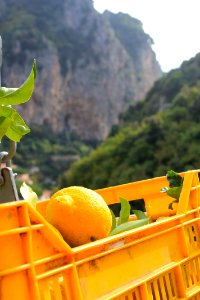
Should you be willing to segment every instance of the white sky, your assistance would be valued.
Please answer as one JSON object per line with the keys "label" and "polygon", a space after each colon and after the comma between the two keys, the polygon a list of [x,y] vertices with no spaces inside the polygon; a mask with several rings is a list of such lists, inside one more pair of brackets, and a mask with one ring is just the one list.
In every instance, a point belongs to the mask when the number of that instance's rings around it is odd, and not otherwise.
{"label": "white sky", "polygon": [[200,52],[200,0],[94,0],[94,8],[101,13],[106,9],[115,13],[120,11],[128,14],[140,20],[143,24],[144,31],[152,37],[154,41],[154,44],[153,48],[156,54],[157,59],[161,66],[162,70],[166,72],[172,69],[179,67],[184,60],[188,60],[199,52]]}

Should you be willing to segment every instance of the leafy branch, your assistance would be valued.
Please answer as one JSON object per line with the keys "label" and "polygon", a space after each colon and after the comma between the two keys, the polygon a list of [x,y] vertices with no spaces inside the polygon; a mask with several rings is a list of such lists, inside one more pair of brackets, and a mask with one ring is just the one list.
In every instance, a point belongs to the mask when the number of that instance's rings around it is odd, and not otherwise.
{"label": "leafy branch", "polygon": [[22,137],[22,136],[30,132],[29,128],[26,124],[23,119],[14,108],[11,107],[11,105],[16,105],[25,103],[31,98],[34,88],[34,83],[36,76],[36,59],[33,63],[32,69],[28,77],[22,85],[18,88],[12,88],[0,87],[0,143],[4,135],[10,139],[18,143]]}

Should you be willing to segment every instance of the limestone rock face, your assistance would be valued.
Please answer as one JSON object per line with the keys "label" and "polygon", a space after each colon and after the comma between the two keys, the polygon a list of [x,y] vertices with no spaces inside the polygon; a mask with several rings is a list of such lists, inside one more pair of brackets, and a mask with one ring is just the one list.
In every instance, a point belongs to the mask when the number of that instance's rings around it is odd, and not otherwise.
{"label": "limestone rock face", "polygon": [[[20,85],[30,70],[33,58],[36,58],[38,73],[33,98],[26,104],[19,106],[18,110],[28,124],[48,124],[53,131],[63,133],[64,137],[69,138],[71,134],[75,134],[83,140],[101,140],[105,139],[113,125],[118,123],[119,114],[125,110],[130,104],[142,99],[157,79],[163,75],[151,46],[151,38],[143,31],[141,22],[127,15],[121,14],[116,15],[106,12],[102,15],[96,12],[91,0],[48,0],[36,0],[32,2],[25,0],[18,0],[17,4],[11,0],[3,0],[1,4],[0,24],[4,53],[3,62],[2,85],[12,87]],[[12,11],[7,8],[12,4]]]}

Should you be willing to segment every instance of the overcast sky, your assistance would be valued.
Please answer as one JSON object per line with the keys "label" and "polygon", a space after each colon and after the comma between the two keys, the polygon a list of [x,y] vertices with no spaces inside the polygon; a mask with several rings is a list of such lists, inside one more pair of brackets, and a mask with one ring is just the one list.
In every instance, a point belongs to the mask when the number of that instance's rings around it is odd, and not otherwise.
{"label": "overcast sky", "polygon": [[94,0],[94,6],[97,11],[102,12],[107,9],[115,13],[120,11],[128,14],[140,20],[143,24],[143,30],[153,38],[154,42],[153,48],[156,54],[157,59],[161,66],[162,70],[166,72],[172,69],[179,67],[184,60],[187,60],[196,55],[200,50],[200,0]]}

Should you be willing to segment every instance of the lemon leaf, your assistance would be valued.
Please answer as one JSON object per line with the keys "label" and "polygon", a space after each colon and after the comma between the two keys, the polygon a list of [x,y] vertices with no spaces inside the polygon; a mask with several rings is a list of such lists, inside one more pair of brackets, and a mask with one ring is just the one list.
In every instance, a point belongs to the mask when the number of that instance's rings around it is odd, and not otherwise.
{"label": "lemon leaf", "polygon": [[138,220],[126,222],[126,223],[121,224],[112,230],[109,235],[111,236],[117,234],[121,233],[125,231],[131,230],[145,225],[149,224],[149,218],[145,218],[145,219]]}
{"label": "lemon leaf", "polygon": [[133,212],[137,217],[139,220],[144,219],[148,218],[147,217],[145,213],[143,211],[139,210],[133,210]]}
{"label": "lemon leaf", "polygon": [[182,186],[183,184],[183,178],[176,172],[172,170],[170,170],[169,172],[168,170],[166,177],[167,175],[167,179],[169,183],[169,186],[170,188]]}
{"label": "lemon leaf", "polygon": [[131,207],[128,201],[124,198],[120,197],[121,208],[119,218],[117,224],[118,225],[122,224],[128,221],[130,214]]}
{"label": "lemon leaf", "polygon": [[166,187],[161,188],[161,192],[165,193],[169,196],[176,199],[177,200],[179,199],[180,195],[183,185],[183,180],[184,180],[179,174],[172,170],[168,171],[166,176],[169,183],[169,187],[170,188]]}
{"label": "lemon leaf", "polygon": [[33,206],[36,207],[36,204],[38,200],[38,196],[37,195],[32,189],[32,188],[25,183],[23,183],[20,188],[20,192],[23,198]]}
{"label": "lemon leaf", "polygon": [[18,88],[14,88],[0,87],[0,104],[9,105],[16,105],[24,103],[28,101],[32,95],[34,88],[34,83],[36,76],[36,61],[35,59],[31,71],[28,77],[22,85]]}
{"label": "lemon leaf", "polygon": [[26,134],[30,132],[30,130],[16,110],[9,106],[4,105],[0,105],[0,142],[2,138],[5,135],[10,139],[16,142],[19,142],[22,137]]}
{"label": "lemon leaf", "polygon": [[167,195],[178,200],[179,199],[182,188],[182,186],[177,186],[179,187],[174,187],[170,188],[166,191]]}

